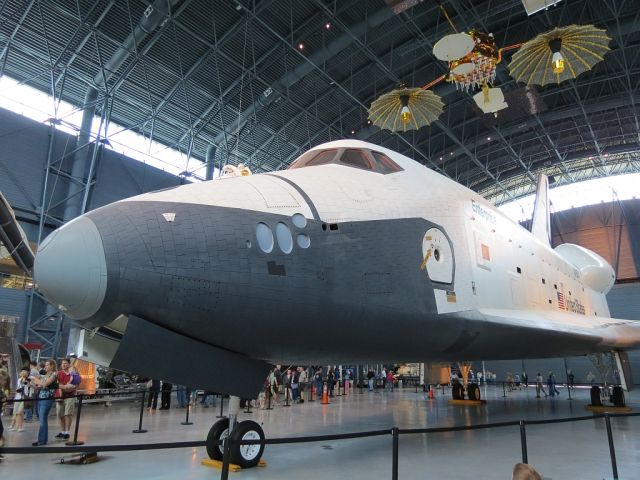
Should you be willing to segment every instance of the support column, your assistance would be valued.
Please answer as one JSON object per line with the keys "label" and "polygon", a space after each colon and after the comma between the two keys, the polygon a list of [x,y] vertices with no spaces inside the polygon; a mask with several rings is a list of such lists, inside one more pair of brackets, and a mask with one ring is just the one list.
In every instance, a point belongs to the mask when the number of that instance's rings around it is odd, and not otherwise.
{"label": "support column", "polygon": [[206,180],[213,180],[215,169],[215,156],[217,149],[217,145],[210,144],[207,149],[206,154],[206,174],[205,176]]}

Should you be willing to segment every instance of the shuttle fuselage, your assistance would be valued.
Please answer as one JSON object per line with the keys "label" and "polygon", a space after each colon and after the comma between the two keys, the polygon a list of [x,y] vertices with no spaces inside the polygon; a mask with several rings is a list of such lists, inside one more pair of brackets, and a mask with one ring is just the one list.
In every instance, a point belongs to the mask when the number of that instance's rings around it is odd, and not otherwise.
{"label": "shuttle fuselage", "polygon": [[[570,355],[615,348],[618,334],[607,340],[597,332],[609,313],[604,295],[613,282],[613,272],[607,264],[589,265],[587,284],[579,262],[569,263],[578,247],[568,245],[562,255],[505,216],[477,194],[395,152],[364,142],[345,140],[319,146],[305,155],[287,171],[229,178],[148,193],[99,208],[66,225],[44,242],[36,259],[36,278],[42,291],[89,327],[104,325],[120,315],[133,316],[221,349],[269,362],[307,363],[512,358]],[[64,255],[64,246],[80,259],[92,258],[91,273],[75,276],[72,290],[49,278],[49,266]],[[625,321],[607,331],[629,328]],[[619,346],[628,346],[628,338],[619,340]]]}

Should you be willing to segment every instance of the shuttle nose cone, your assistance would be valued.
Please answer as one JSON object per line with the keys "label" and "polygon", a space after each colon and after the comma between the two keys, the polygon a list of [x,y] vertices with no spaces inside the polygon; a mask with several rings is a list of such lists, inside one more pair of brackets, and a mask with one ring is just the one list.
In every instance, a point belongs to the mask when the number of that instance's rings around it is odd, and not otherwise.
{"label": "shuttle nose cone", "polygon": [[96,313],[104,300],[107,280],[107,272],[105,256],[102,241],[95,223],[87,217],[79,217],[65,225],[48,236],[38,249],[34,266],[34,279],[39,289],[50,302],[61,307],[70,318],[77,319],[85,319]]}

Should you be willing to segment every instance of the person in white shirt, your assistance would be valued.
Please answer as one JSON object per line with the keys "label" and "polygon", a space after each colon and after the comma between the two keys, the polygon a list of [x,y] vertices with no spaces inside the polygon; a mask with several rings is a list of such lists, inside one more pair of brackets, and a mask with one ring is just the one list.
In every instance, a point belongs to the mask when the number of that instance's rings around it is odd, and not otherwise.
{"label": "person in white shirt", "polygon": [[30,385],[30,381],[27,380],[29,373],[25,368],[20,373],[18,380],[17,379],[16,392],[13,400],[20,400],[13,403],[13,414],[11,426],[7,429],[10,431],[14,431],[23,432],[24,413],[24,399],[29,397]]}

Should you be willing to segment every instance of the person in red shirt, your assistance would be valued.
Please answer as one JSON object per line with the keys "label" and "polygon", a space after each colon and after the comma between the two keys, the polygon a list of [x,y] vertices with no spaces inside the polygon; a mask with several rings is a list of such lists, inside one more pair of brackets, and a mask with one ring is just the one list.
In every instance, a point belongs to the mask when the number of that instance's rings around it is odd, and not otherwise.
{"label": "person in red shirt", "polygon": [[70,370],[70,360],[66,358],[61,361],[61,368],[57,373],[57,380],[61,394],[56,403],[56,412],[60,422],[61,431],[57,434],[55,438],[66,440],[70,438],[70,430],[75,407],[76,400],[75,395],[77,386],[72,383],[72,376]]}

